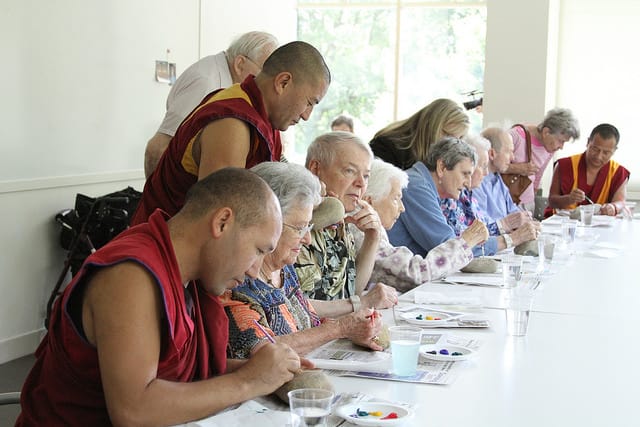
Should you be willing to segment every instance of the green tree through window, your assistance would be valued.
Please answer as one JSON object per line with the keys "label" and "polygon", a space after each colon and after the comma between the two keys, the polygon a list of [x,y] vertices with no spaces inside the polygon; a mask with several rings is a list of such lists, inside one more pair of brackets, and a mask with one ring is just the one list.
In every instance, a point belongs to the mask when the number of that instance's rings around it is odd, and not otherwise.
{"label": "green tree through window", "polygon": [[[340,113],[347,113],[356,119],[356,133],[367,141],[380,129],[393,121],[407,117],[436,98],[447,97],[461,102],[469,100],[463,93],[473,90],[481,90],[484,73],[484,57],[486,18],[486,8],[483,1],[468,2],[412,1],[382,2],[374,0],[356,2],[345,0],[326,3],[299,0],[298,5],[298,39],[310,42],[322,52],[332,72],[332,83],[326,96],[315,109],[309,121],[300,123],[294,129],[295,153],[292,160],[303,159],[308,145],[316,136],[329,130],[331,120]],[[481,127],[481,117],[476,111],[470,111],[469,116],[476,131]]]}

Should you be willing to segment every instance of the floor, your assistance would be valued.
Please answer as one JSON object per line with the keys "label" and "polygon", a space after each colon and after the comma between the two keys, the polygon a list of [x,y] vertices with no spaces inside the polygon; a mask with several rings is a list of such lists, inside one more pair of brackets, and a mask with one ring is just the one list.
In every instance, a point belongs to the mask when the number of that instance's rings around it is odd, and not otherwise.
{"label": "floor", "polygon": [[[0,365],[0,393],[5,392],[9,392],[20,391],[23,383],[26,377],[35,361],[35,356],[29,355],[4,364]],[[5,406],[0,406],[0,427],[13,426],[20,411],[20,405],[9,405]]]}

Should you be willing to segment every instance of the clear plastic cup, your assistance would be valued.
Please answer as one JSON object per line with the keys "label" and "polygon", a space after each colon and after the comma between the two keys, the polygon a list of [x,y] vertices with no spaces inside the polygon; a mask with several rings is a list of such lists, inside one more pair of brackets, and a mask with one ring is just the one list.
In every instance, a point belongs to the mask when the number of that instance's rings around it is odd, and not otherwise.
{"label": "clear plastic cup", "polygon": [[588,204],[590,205],[584,205],[580,206],[580,216],[582,224],[586,226],[590,226],[592,225],[593,217],[595,210],[595,208],[593,204]]}
{"label": "clear plastic cup", "polygon": [[502,258],[501,264],[502,264],[503,283],[503,287],[507,287],[507,288],[516,286],[520,281],[522,277],[523,270],[522,269],[523,261],[523,257],[519,255],[513,254],[508,254]]}
{"label": "clear plastic cup", "polygon": [[326,427],[328,418],[331,413],[331,407],[334,393],[325,389],[303,388],[288,392],[289,401],[292,425],[303,427]]}
{"label": "clear plastic cup", "polygon": [[415,326],[393,326],[389,328],[390,343],[392,358],[393,373],[399,376],[411,376],[416,374],[419,353],[419,349],[421,342],[422,328]]}

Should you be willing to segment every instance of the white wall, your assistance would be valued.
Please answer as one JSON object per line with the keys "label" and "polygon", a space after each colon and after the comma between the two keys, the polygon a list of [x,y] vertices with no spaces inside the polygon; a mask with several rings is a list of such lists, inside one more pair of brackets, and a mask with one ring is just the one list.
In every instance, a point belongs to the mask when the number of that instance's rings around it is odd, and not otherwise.
{"label": "white wall", "polygon": [[[274,0],[270,1],[248,0],[235,0],[231,3],[224,3],[219,0],[202,0],[201,25],[202,30],[201,37],[201,56],[213,54],[225,49],[235,37],[248,31],[266,31],[276,36],[281,44],[296,40],[297,27],[296,0]],[[233,7],[220,7],[221,2],[226,5],[232,4]],[[220,23],[233,23],[233,25],[220,25]],[[231,26],[232,32],[228,31]]]}
{"label": "white wall", "polygon": [[543,117],[548,105],[556,102],[546,92],[548,81],[547,65],[549,61],[548,55],[549,13],[551,0],[487,0],[486,64],[485,69],[483,111],[484,124],[509,119],[513,122],[537,122]]}
{"label": "white wall", "polygon": [[[509,118],[512,122],[538,123],[548,110],[556,106],[570,108],[579,120],[582,134],[580,140],[566,145],[564,149],[556,154],[556,158],[583,151],[589,133],[594,126],[603,122],[609,122],[617,126],[621,133],[620,148],[613,157],[632,171],[628,199],[640,199],[640,176],[636,173],[640,151],[635,141],[637,115],[635,106],[640,98],[640,86],[637,82],[640,58],[632,52],[634,41],[640,39],[640,2],[633,0],[613,0],[606,2],[599,0],[487,0],[487,36],[484,93],[484,125]],[[543,192],[547,195],[552,169],[550,165],[542,179]]]}
{"label": "white wall", "polygon": [[243,0],[232,3],[218,0],[177,0],[136,0],[84,1],[4,0],[0,16],[2,65],[0,116],[0,254],[0,363],[33,352],[42,333],[45,304],[61,270],[66,253],[58,245],[58,229],[53,216],[61,210],[73,207],[76,193],[99,196],[131,185],[141,191],[143,184],[143,148],[161,121],[169,85],[154,82],[155,60],[166,60],[168,48],[170,62],[176,62],[178,74],[204,54],[215,53],[225,48],[235,35],[254,29],[272,32],[283,42],[293,40],[296,33],[294,0],[271,2]]}
{"label": "white wall", "polygon": [[6,102],[0,103],[0,116],[9,125],[0,127],[0,138],[3,142],[0,160],[0,182],[43,177],[141,169],[144,145],[157,126],[161,116],[169,86],[154,82],[155,59],[165,59],[167,47],[173,50],[172,58],[184,64],[197,60],[198,0],[135,0],[90,1],[58,0],[53,2],[42,0],[8,0],[8,13],[2,12],[0,20],[3,36],[3,78],[0,84]]}
{"label": "white wall", "polygon": [[567,144],[561,155],[567,155],[583,151],[591,129],[600,123],[607,122],[615,125],[621,133],[620,145],[613,158],[632,171],[629,188],[634,199],[640,197],[640,179],[639,168],[640,149],[637,143],[637,106],[640,102],[640,57],[635,52],[635,42],[640,39],[640,2],[633,0],[612,0],[605,2],[597,0],[562,0],[562,12],[563,19],[559,37],[560,52],[557,73],[558,87],[557,96],[559,102],[571,106],[580,120],[582,137],[576,144]]}
{"label": "white wall", "polygon": [[143,180],[139,178],[140,173],[124,173],[51,178],[44,180],[14,182],[10,190],[6,184],[5,191],[0,192],[0,217],[2,257],[0,257],[0,322],[0,363],[34,352],[41,336],[46,303],[62,269],[66,254],[58,244],[59,230],[54,221],[54,215],[61,210],[73,207],[75,196],[78,192],[92,196],[99,196],[131,185],[138,189],[142,188]]}

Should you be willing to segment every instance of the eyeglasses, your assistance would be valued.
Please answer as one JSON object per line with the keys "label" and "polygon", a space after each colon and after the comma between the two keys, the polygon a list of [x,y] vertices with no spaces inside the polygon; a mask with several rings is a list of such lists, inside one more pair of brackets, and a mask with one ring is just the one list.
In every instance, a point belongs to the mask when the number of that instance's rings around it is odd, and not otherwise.
{"label": "eyeglasses", "polygon": [[315,224],[310,224],[304,227],[299,227],[284,223],[282,224],[287,227],[288,227],[296,232],[299,238],[300,238],[304,237],[307,233],[311,231],[314,225]]}

